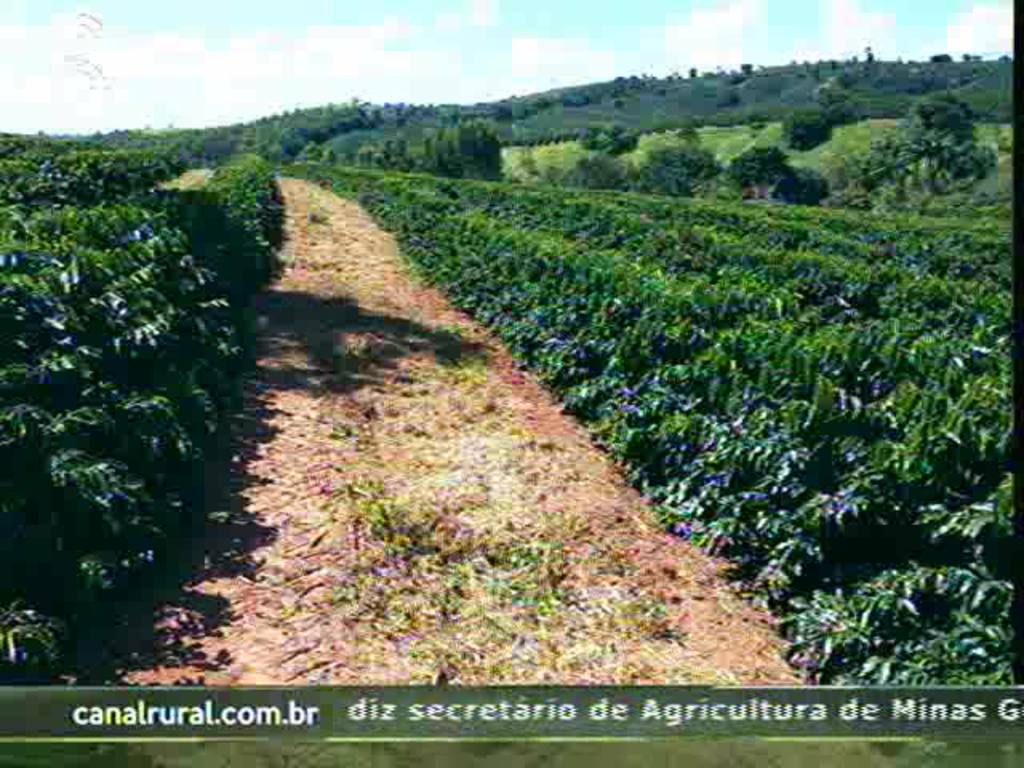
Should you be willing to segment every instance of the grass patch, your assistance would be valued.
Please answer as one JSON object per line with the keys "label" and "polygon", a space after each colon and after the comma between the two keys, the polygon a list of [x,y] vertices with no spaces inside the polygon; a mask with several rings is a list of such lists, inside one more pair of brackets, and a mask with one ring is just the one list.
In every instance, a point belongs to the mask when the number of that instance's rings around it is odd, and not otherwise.
{"label": "grass patch", "polygon": [[447,360],[439,360],[443,367],[446,382],[458,386],[471,387],[482,386],[489,378],[489,369],[487,359],[481,355],[463,355]]}
{"label": "grass patch", "polygon": [[[713,153],[719,162],[726,164],[746,150],[755,147],[781,147],[790,157],[793,165],[827,174],[832,166],[851,155],[867,151],[873,141],[898,127],[900,121],[895,119],[871,119],[835,128],[830,140],[808,151],[794,151],[785,144],[781,122],[768,122],[757,130],[748,125],[722,126],[706,126],[698,129],[701,146]],[[580,158],[588,154],[576,140],[531,148],[513,146],[504,148],[502,154],[504,176],[509,181],[534,182],[541,180],[547,171],[556,175],[567,173]],[[676,130],[641,135],[636,150],[623,155],[623,159],[635,166],[641,165],[651,151],[658,148],[683,145],[686,141]],[[1010,125],[988,123],[977,126],[978,140],[999,150],[1001,158],[1009,158],[1012,151],[1012,130]],[[532,157],[535,171],[524,163],[528,155]]]}

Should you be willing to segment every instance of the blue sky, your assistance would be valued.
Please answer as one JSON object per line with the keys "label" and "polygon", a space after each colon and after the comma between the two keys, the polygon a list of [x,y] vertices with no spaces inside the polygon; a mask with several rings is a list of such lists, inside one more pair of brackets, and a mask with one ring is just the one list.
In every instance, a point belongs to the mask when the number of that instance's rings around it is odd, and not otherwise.
{"label": "blue sky", "polygon": [[733,68],[744,62],[764,65],[856,54],[871,44],[879,58],[921,59],[938,52],[998,55],[1012,50],[1012,3],[1007,0],[800,0],[724,0],[615,2],[515,0],[434,0],[355,2],[324,0],[243,3],[232,0],[177,0],[171,3],[101,0],[85,4],[55,0],[2,0],[0,22],[0,131],[84,132],[148,126],[198,127],[246,120],[282,110],[359,98],[373,102],[467,103],[632,74],[664,75],[675,70]]}

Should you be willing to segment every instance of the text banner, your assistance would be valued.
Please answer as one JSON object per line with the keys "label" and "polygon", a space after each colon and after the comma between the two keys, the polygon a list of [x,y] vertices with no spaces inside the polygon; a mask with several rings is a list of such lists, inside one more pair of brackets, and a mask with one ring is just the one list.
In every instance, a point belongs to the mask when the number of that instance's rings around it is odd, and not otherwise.
{"label": "text banner", "polygon": [[1011,741],[1024,732],[1024,688],[828,688],[596,687],[462,687],[156,688],[0,688],[0,738],[190,738],[287,737],[306,739],[592,738],[737,737],[857,737],[998,738]]}

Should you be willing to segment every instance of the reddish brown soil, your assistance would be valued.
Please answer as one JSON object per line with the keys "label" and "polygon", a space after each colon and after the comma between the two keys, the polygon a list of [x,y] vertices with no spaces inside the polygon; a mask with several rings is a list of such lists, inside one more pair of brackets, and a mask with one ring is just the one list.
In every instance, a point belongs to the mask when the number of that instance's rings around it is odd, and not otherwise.
{"label": "reddish brown soil", "polygon": [[235,433],[231,534],[238,545],[229,568],[224,566],[224,535],[197,543],[199,565],[184,587],[159,605],[150,649],[120,657],[119,679],[132,683],[282,684],[423,683],[655,683],[796,684],[797,678],[781,657],[782,646],[768,615],[741,599],[724,577],[722,563],[656,528],[651,509],[557,402],[483,329],[410,274],[393,241],[358,206],[299,180],[282,181],[288,216],[283,277],[255,303],[261,329],[258,369],[246,390],[246,412]]}

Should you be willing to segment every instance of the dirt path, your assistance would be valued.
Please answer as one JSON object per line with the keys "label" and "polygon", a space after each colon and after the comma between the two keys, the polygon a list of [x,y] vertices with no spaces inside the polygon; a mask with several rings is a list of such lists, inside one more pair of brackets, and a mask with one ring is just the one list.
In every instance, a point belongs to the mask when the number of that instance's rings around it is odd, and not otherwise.
{"label": "dirt path", "polygon": [[[153,662],[123,673],[133,683],[202,681],[208,684],[569,683],[795,683],[768,619],[733,593],[721,577],[721,564],[652,526],[650,511],[583,431],[532,378],[517,369],[505,350],[437,292],[411,278],[392,241],[359,207],[302,181],[283,180],[287,212],[286,270],[281,280],[257,301],[261,332],[258,370],[245,395],[251,428],[240,430],[233,469],[241,508],[266,534],[244,567],[225,571],[210,565],[188,584],[183,600],[163,606],[155,637],[159,651]],[[223,605],[221,621],[215,628],[195,606]]]}

